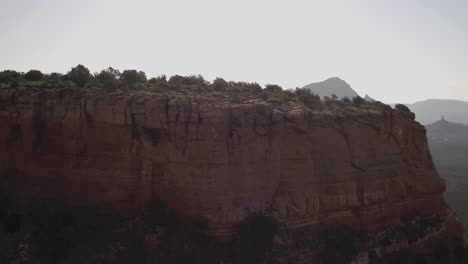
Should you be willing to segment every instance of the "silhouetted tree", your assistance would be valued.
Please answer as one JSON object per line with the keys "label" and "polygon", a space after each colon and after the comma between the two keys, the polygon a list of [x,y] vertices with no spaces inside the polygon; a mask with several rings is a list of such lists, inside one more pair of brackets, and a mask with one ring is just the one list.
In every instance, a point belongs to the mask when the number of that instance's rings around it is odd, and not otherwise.
{"label": "silhouetted tree", "polygon": [[244,83],[244,86],[250,90],[253,94],[257,94],[261,92],[262,91],[262,87],[257,83]]}
{"label": "silhouetted tree", "polygon": [[0,72],[0,83],[8,83],[16,80],[17,81],[21,79],[21,73],[16,72],[16,71],[9,70],[5,70],[5,71]]}
{"label": "silhouetted tree", "polygon": [[147,80],[146,74],[144,72],[135,70],[124,70],[119,78],[130,86],[133,86],[138,83],[145,83]]}
{"label": "silhouetted tree", "polygon": [[353,103],[357,105],[361,105],[365,103],[366,101],[365,99],[359,96],[355,96],[357,97],[353,97],[352,102],[353,100]]}
{"label": "silhouetted tree", "polygon": [[110,89],[117,88],[119,85],[118,77],[119,79],[120,75],[120,71],[111,67],[107,68],[109,69],[102,70],[101,72],[95,74],[95,76],[96,80],[102,83],[104,89]]}
{"label": "silhouetted tree", "polygon": [[346,103],[350,103],[351,101],[348,97],[344,97],[343,96],[342,101]]}
{"label": "silhouetted tree", "polygon": [[67,75],[69,76],[70,80],[77,84],[79,87],[83,87],[88,83],[91,78],[91,75],[89,69],[84,66],[80,64],[75,67],[71,69],[71,70]]}
{"label": "silhouetted tree", "polygon": [[282,87],[278,85],[274,84],[267,84],[265,88],[266,91],[271,92],[279,92],[283,91]]}
{"label": "silhouetted tree", "polygon": [[296,88],[295,93],[299,100],[305,105],[310,108],[315,108],[321,106],[322,104],[319,96],[314,94],[308,89],[304,89]]}
{"label": "silhouetted tree", "polygon": [[29,81],[39,81],[43,79],[43,75],[41,71],[37,70],[29,70],[24,76],[25,79]]}
{"label": "silhouetted tree", "polygon": [[154,84],[167,83],[167,79],[166,75],[159,75],[161,76],[151,78],[149,81],[150,84]]}
{"label": "silhouetted tree", "polygon": [[100,72],[96,74],[95,73],[95,78],[99,81],[103,83],[110,80],[117,80],[120,76],[120,71],[111,67],[110,67],[106,69],[105,69]]}
{"label": "silhouetted tree", "polygon": [[188,89],[197,88],[204,88],[208,87],[209,83],[200,75],[182,76],[178,75],[174,75],[169,78],[168,84],[173,88],[184,88]]}
{"label": "silhouetted tree", "polygon": [[58,81],[62,79],[63,77],[63,75],[59,73],[55,72],[45,76],[45,78],[49,81]]}
{"label": "silhouetted tree", "polygon": [[213,81],[212,85],[213,89],[217,91],[225,91],[227,88],[229,84],[223,79],[221,78],[217,78]]}

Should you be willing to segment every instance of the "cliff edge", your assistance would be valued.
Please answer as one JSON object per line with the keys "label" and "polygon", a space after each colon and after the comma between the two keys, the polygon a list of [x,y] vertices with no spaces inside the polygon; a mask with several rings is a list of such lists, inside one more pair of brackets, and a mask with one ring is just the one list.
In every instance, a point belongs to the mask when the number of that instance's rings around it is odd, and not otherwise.
{"label": "cliff edge", "polygon": [[314,225],[352,225],[369,226],[387,223],[414,209],[426,214],[446,214],[446,205],[441,195],[446,187],[434,168],[423,127],[406,112],[384,106],[343,104],[330,105],[319,109],[311,109],[295,101],[277,106],[258,100],[250,100],[238,103],[197,97],[171,98],[162,95],[134,94],[101,94],[71,89],[44,91],[37,89],[21,90],[5,90],[0,92],[0,137],[4,143],[0,151],[1,187],[8,193],[25,200],[44,201],[69,206],[92,205],[107,211],[115,211],[128,216],[133,216],[143,213],[155,199],[174,211],[186,223],[201,222],[205,224],[209,233],[220,237],[232,235],[237,225],[249,211],[270,211],[291,229]]}

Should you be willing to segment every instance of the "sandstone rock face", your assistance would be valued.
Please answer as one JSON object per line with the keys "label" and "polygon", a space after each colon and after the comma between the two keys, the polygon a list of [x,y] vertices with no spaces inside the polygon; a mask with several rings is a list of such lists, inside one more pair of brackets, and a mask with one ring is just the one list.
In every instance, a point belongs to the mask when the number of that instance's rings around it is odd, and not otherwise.
{"label": "sandstone rock face", "polygon": [[246,215],[248,210],[271,210],[281,222],[292,228],[313,225],[356,224],[370,226],[397,219],[406,211],[416,209],[429,214],[446,212],[442,196],[445,186],[435,170],[427,144],[424,127],[401,111],[374,107],[333,107],[312,111],[299,104],[291,103],[287,106],[277,107],[258,101],[251,101],[238,104],[206,99],[175,99],[154,95],[100,95],[70,90],[50,91],[30,90],[24,91],[0,91],[0,184],[4,191],[23,199],[58,203],[68,206],[91,205],[130,216],[138,215],[148,210],[152,200],[157,199],[173,210],[187,223],[203,223],[211,234],[222,237],[231,235],[237,225]]}

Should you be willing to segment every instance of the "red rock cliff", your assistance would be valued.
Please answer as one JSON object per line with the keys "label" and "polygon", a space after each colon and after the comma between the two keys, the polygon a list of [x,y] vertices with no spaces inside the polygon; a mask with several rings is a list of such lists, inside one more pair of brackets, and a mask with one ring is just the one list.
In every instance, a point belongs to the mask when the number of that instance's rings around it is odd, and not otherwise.
{"label": "red rock cliff", "polygon": [[445,185],[435,170],[426,141],[425,129],[405,112],[370,106],[333,106],[318,110],[310,110],[299,104],[291,103],[278,108],[257,100],[238,104],[206,99],[172,99],[155,95],[100,95],[70,90],[47,92],[29,89],[25,91],[0,91],[0,155],[1,183],[4,190],[21,198],[60,203],[69,206],[92,204],[104,210],[114,210],[126,215],[137,215],[148,209],[151,200],[157,198],[187,221],[202,221],[214,235],[229,235],[237,223],[245,217],[247,207],[251,210],[273,210],[278,218],[292,228],[315,224],[356,223],[367,225],[381,224],[414,208],[426,213],[443,213],[446,207],[442,197]]}

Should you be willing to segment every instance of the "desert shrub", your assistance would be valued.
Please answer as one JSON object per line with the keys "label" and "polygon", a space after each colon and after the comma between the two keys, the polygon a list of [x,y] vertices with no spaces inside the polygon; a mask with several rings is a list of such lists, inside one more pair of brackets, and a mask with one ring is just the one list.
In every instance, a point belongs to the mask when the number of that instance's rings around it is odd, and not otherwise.
{"label": "desert shrub", "polygon": [[146,75],[144,72],[135,70],[124,70],[121,74],[119,79],[126,83],[131,87],[133,88],[136,84],[142,83],[146,83],[147,80]]}
{"label": "desert shrub", "polygon": [[167,83],[167,79],[166,75],[159,75],[161,76],[151,78],[148,82],[151,84]]}
{"label": "desert shrub", "polygon": [[267,92],[263,91],[262,92],[258,94],[258,98],[259,98],[265,101],[268,99],[269,94]]}
{"label": "desert shrub", "polygon": [[104,89],[114,89],[118,87],[119,85],[120,71],[111,67],[107,68],[109,69],[102,70],[101,72],[95,74],[95,80],[101,83],[102,84]]}
{"label": "desert shrub", "polygon": [[353,104],[358,105],[358,106],[363,104],[367,102],[365,99],[359,96],[356,96],[355,98],[354,96],[352,100]]}
{"label": "desert shrub", "polygon": [[293,90],[284,90],[282,93],[285,97],[289,99],[293,99],[295,96],[295,92],[294,94]]}
{"label": "desert shrub", "polygon": [[319,96],[314,94],[308,89],[304,89],[296,88],[295,93],[298,98],[303,104],[312,109],[320,107],[322,104]]}
{"label": "desert shrub", "polygon": [[217,78],[213,81],[212,86],[215,91],[226,91],[226,90],[229,85],[224,79],[220,78]]}
{"label": "desert shrub", "polygon": [[177,75],[175,75],[170,77],[168,82],[170,85],[179,86],[177,87],[188,86],[196,85],[201,86],[205,86],[209,83],[200,75],[183,76]]}
{"label": "desert shrub", "polygon": [[287,91],[282,90],[282,88],[276,85],[267,85],[267,88],[266,88],[259,92],[260,93],[255,92],[255,94],[248,91],[252,91],[250,90],[244,90],[244,92],[248,94],[257,98],[259,98],[269,103],[277,105],[283,104],[288,102],[294,98],[294,93]]}
{"label": "desert shrub", "polygon": [[7,83],[21,80],[22,76],[22,74],[12,70],[7,70],[0,72],[0,83]]}
{"label": "desert shrub", "polygon": [[265,90],[268,92],[274,92],[272,93],[282,92],[283,90],[281,86],[274,84],[268,84],[265,86]]}
{"label": "desert shrub", "polygon": [[61,73],[54,72],[52,73],[51,73],[45,76],[45,79],[50,82],[58,82],[62,80],[63,76]]}
{"label": "desert shrub", "polygon": [[188,82],[184,76],[176,75],[169,77],[168,84],[171,85],[173,87],[180,87],[187,83],[189,83]]}
{"label": "desert shrub", "polygon": [[95,74],[95,79],[98,81],[103,83],[109,80],[117,80],[120,76],[120,71],[111,67],[105,69],[100,72]]}
{"label": "desert shrub", "polygon": [[352,101],[347,97],[343,97],[342,100],[342,102],[346,103],[350,103]]}
{"label": "desert shrub", "polygon": [[[227,92],[230,95],[236,94],[240,96],[242,98],[253,97],[257,97],[257,96],[262,90],[261,86],[255,83],[241,82],[237,82],[231,81],[226,84],[228,84],[225,91],[223,92]],[[269,95],[265,97],[268,99]]]}
{"label": "desert shrub", "polygon": [[244,87],[251,93],[255,95],[261,92],[262,91],[262,87],[257,83],[239,82],[237,82],[237,84]]}
{"label": "desert shrub", "polygon": [[151,78],[148,82],[152,85],[158,88],[166,89],[168,87],[168,83],[166,75],[159,75],[161,76]]}
{"label": "desert shrub", "polygon": [[66,82],[71,81],[71,79],[69,73],[65,74],[61,76],[61,81]]}
{"label": "desert shrub", "polygon": [[67,74],[70,80],[80,87],[84,87],[90,80],[91,79],[91,75],[89,69],[84,66],[80,64],[75,67],[71,69],[71,71]]}
{"label": "desert shrub", "polygon": [[371,102],[373,103],[372,104],[377,107],[381,109],[387,110],[391,110],[391,107],[389,105],[385,104],[380,101],[375,100]]}
{"label": "desert shrub", "polygon": [[29,81],[38,81],[42,80],[44,76],[41,71],[37,70],[29,70],[24,76],[25,79]]}

